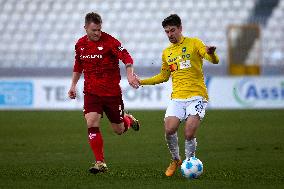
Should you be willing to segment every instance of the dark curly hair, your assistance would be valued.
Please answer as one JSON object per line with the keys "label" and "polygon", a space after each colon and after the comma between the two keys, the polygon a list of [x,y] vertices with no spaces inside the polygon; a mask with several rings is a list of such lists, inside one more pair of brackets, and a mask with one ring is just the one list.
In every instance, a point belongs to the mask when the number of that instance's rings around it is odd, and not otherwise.
{"label": "dark curly hair", "polygon": [[162,25],[165,29],[166,26],[175,26],[180,27],[181,25],[181,21],[180,17],[176,14],[171,14],[171,15],[167,17],[163,20]]}

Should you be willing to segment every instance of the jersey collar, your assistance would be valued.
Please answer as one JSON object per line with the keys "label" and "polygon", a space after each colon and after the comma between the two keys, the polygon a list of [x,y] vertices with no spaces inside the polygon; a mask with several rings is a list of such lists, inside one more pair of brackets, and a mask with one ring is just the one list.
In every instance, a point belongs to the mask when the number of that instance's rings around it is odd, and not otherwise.
{"label": "jersey collar", "polygon": [[177,46],[183,43],[185,39],[184,35],[183,37],[182,35],[181,38],[179,42],[171,45],[176,46]]}

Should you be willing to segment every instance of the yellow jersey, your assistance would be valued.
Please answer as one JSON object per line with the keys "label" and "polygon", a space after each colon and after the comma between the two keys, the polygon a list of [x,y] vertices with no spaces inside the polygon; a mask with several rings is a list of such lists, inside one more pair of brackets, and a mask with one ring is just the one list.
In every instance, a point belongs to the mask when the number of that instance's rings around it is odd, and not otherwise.
{"label": "yellow jersey", "polygon": [[176,44],[172,44],[163,50],[162,57],[162,64],[160,73],[150,78],[144,79],[140,81],[141,85],[152,85],[157,84],[168,81],[170,76],[172,76],[172,90],[171,99],[187,99],[196,96],[201,96],[207,100],[208,100],[208,95],[206,87],[204,80],[204,76],[202,68],[203,66],[203,58],[213,63],[218,65],[219,59],[216,53],[212,54],[207,54],[205,45],[199,38],[194,38],[182,37],[180,41]]}

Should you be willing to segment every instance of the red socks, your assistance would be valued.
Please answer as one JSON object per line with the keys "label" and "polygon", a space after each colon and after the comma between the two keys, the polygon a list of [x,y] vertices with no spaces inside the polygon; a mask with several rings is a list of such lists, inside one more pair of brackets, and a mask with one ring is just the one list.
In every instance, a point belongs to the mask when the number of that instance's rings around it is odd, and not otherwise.
{"label": "red socks", "polygon": [[[96,161],[99,161],[104,162],[103,142],[103,140],[102,136],[98,127],[91,127],[89,128],[88,129],[88,133],[89,143],[94,155],[96,159]],[[124,121],[124,125],[125,129],[124,132],[126,132],[131,126],[132,120],[130,117],[125,115],[123,121]]]}
{"label": "red socks", "polygon": [[102,136],[98,127],[90,127],[92,128],[88,128],[88,133],[89,143],[90,145],[94,155],[96,159],[96,161],[99,161],[104,162],[103,142],[103,140]]}
{"label": "red socks", "polygon": [[132,120],[129,116],[125,115],[124,116],[124,120],[123,118],[125,130],[123,131],[126,132],[131,126],[131,124]]}

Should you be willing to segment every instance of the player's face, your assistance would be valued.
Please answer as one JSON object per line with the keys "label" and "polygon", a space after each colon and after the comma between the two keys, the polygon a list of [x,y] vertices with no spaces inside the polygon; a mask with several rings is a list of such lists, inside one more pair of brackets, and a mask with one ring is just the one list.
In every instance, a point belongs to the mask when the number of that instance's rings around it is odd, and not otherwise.
{"label": "player's face", "polygon": [[171,43],[178,43],[180,41],[182,34],[182,27],[180,26],[181,27],[173,26],[167,26],[165,27],[164,28],[166,35],[167,33],[168,38]]}
{"label": "player's face", "polygon": [[92,22],[84,26],[85,29],[88,37],[90,39],[88,40],[94,41],[98,41],[100,39],[101,35],[101,28],[102,28],[101,24],[96,24]]}

